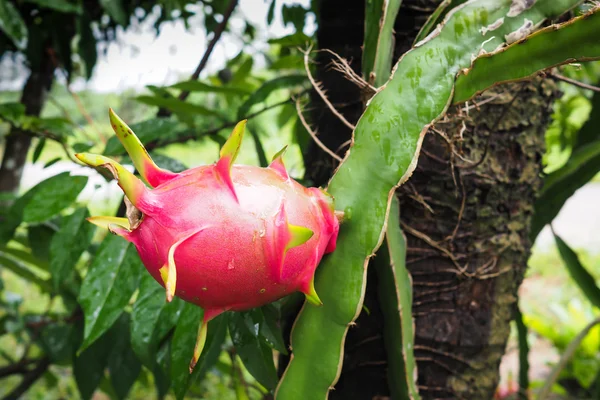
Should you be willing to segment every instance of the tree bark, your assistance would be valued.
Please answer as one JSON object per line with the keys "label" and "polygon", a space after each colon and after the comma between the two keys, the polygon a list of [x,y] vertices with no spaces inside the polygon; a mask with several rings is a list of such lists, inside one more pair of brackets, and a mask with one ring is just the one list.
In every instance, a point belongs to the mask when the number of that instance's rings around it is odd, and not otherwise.
{"label": "tree bark", "polygon": [[[528,230],[535,197],[541,183],[541,159],[544,149],[544,137],[556,88],[551,82],[536,80],[530,83],[520,83],[500,87],[484,94],[485,99],[497,94],[492,101],[467,113],[459,107],[452,109],[443,123],[435,124],[439,133],[431,130],[425,140],[417,168],[410,180],[399,191],[402,225],[408,239],[408,261],[414,284],[414,314],[416,326],[416,355],[418,359],[418,382],[423,399],[491,399],[499,379],[498,367],[508,338],[511,313],[524,272],[531,245],[528,239]],[[386,357],[382,335],[383,319],[377,299],[377,276],[372,268],[368,273],[365,305],[369,312],[362,312],[347,336],[342,374],[330,395],[331,399],[374,399],[388,396]],[[352,61],[353,68],[359,73],[364,29],[364,0],[334,1],[321,1],[318,37],[319,47],[329,49]],[[329,70],[327,52],[317,54],[318,67],[317,79],[322,82],[330,100],[352,122],[357,120],[363,109],[359,90],[338,73]],[[396,59],[409,49],[420,27],[439,2],[434,0],[404,0],[396,24]],[[350,137],[350,132],[313,93],[311,117],[322,141],[334,151]],[[333,171],[334,162],[314,145],[307,154],[307,175],[316,185],[325,185]]]}
{"label": "tree bark", "polygon": [[[13,127],[6,138],[3,158],[0,167],[0,192],[9,192],[16,193],[19,187],[28,152],[32,138],[26,134],[19,128]],[[22,91],[21,102],[24,106],[26,115],[38,117],[40,114],[54,79],[55,62],[53,57],[45,53],[49,50],[45,47],[39,63],[36,69],[31,71]]]}

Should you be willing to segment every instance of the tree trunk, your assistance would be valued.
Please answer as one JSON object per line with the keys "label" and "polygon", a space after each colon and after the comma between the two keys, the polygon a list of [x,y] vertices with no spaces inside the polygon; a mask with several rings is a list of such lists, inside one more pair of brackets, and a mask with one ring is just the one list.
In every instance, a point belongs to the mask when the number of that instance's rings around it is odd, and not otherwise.
{"label": "tree trunk", "polygon": [[[0,168],[0,192],[8,192],[17,193],[28,153],[32,138],[26,134],[20,129],[13,127],[6,138],[4,154]],[[41,57],[36,69],[32,71],[24,86],[21,98],[21,104],[25,105],[25,115],[35,116],[39,116],[46,99],[47,94],[51,87],[54,77],[55,64],[54,59],[45,53],[49,50],[44,48],[44,53]]]}
{"label": "tree trunk", "polygon": [[[508,337],[512,310],[530,251],[528,232],[533,202],[540,185],[541,157],[544,150],[544,135],[556,89],[551,82],[537,80],[500,87],[485,93],[483,97],[498,96],[483,106],[464,112],[464,105],[451,110],[444,120],[426,138],[417,168],[410,180],[399,191],[402,226],[408,238],[408,265],[414,280],[414,314],[416,326],[416,355],[418,359],[418,382],[423,398],[491,399],[499,379],[498,368]],[[365,305],[369,312],[363,312],[347,335],[342,375],[330,395],[331,399],[370,399],[388,396],[386,357],[382,335],[383,320],[377,298],[377,277],[374,270],[369,269]],[[318,41],[320,48],[327,48],[352,61],[353,68],[359,73],[364,29],[364,0],[334,1],[320,2]],[[318,68],[317,79],[322,82],[330,100],[352,123],[358,119],[363,107],[358,89],[338,73],[329,70],[327,53],[317,53]],[[418,30],[439,1],[404,0],[396,24],[396,58],[409,49]],[[312,120],[321,140],[334,151],[350,137],[350,132],[313,93]],[[334,162],[314,145],[307,154],[307,176],[318,185],[324,185],[333,172]]]}

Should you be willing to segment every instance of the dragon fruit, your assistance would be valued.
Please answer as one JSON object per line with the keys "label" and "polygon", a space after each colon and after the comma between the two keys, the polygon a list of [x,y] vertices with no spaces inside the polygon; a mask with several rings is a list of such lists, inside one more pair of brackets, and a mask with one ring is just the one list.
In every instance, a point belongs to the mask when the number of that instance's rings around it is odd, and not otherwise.
{"label": "dragon fruit", "polygon": [[320,306],[320,300],[314,288],[314,272],[323,255],[335,249],[339,225],[331,196],[321,189],[304,187],[288,176],[282,158],[285,148],[277,154],[268,168],[233,164],[240,148],[246,121],[238,123],[220,152],[220,158],[216,163],[175,173],[157,167],[133,132],[111,109],[109,114],[112,127],[127,151],[141,176],[152,189],[115,161],[103,156],[84,153],[75,156],[90,166],[108,168],[125,194],[128,218],[108,217],[90,217],[90,222],[104,227],[134,244],[146,269],[166,290],[167,302],[176,296],[202,307],[204,312],[190,366],[192,371],[202,351],[206,337],[208,321],[226,311],[240,311],[270,303],[296,291],[303,292],[309,302]]}

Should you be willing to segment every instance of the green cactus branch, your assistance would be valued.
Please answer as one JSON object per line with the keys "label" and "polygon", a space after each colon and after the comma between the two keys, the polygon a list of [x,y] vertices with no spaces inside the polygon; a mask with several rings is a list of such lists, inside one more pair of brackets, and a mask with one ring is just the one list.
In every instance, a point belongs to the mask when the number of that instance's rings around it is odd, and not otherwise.
{"label": "green cactus branch", "polygon": [[376,87],[380,87],[388,80],[392,65],[393,50],[394,44],[393,27],[401,4],[401,0],[373,0],[366,1],[365,34],[362,64],[363,74],[365,79]]}
{"label": "green cactus branch", "polygon": [[[293,356],[276,392],[276,397],[283,400],[302,399],[325,399],[341,373],[344,340],[348,329],[361,311],[365,285],[366,268],[370,259],[382,242],[390,202],[396,187],[408,179],[415,167],[421,143],[428,127],[442,116],[451,102],[456,74],[462,69],[470,67],[472,58],[483,49],[489,53],[503,44],[505,36],[513,34],[531,23],[536,26],[549,18],[554,18],[582,2],[574,0],[539,0],[526,9],[510,7],[514,1],[472,0],[456,8],[447,15],[442,28],[417,47],[406,53],[396,65],[394,74],[382,90],[373,97],[354,130],[354,143],[330,182],[328,190],[336,199],[336,207],[345,213],[345,221],[341,229],[337,250],[325,259],[318,268],[315,285],[324,305],[320,308],[304,306],[294,325],[291,338]],[[481,28],[490,26],[500,19],[504,22],[494,30],[495,35],[488,39],[482,35]]]}
{"label": "green cactus branch", "polygon": [[498,51],[480,56],[473,63],[472,67],[461,72],[457,79],[453,103],[463,103],[490,87],[506,82],[530,78],[542,71],[559,65],[581,61],[600,60],[600,6],[596,8],[582,16],[570,20],[562,24],[553,25],[532,34]]}
{"label": "green cactus branch", "polygon": [[392,398],[416,400],[420,399],[416,381],[416,376],[417,367],[414,355],[414,321],[412,317],[412,280],[406,266],[406,239],[398,223],[399,219],[399,201],[394,197],[390,208],[386,233],[386,242],[380,249],[373,265],[377,269],[378,281],[378,293],[384,318],[384,340],[387,353],[388,367],[388,382]]}

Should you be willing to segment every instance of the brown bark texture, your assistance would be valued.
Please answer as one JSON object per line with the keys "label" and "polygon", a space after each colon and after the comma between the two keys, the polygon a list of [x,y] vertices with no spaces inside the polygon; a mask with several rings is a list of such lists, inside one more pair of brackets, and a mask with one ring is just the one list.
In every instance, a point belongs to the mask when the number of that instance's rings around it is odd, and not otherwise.
{"label": "brown bark texture", "polygon": [[[13,126],[5,139],[4,149],[4,153],[0,167],[0,192],[10,192],[14,193],[18,191],[19,186],[32,138],[20,129]],[[32,70],[24,86],[21,97],[21,103],[25,106],[25,115],[35,116],[39,116],[54,79],[55,62],[54,58],[44,53],[41,57],[36,69]]]}
{"label": "brown bark texture", "polygon": [[[418,382],[423,399],[491,399],[499,380],[498,367],[507,342],[512,311],[530,252],[528,233],[534,200],[541,184],[541,159],[544,149],[544,136],[556,91],[552,82],[537,80],[500,86],[476,99],[482,106],[465,109],[465,105],[456,106],[427,134],[416,170],[410,180],[397,192],[401,202],[401,223],[408,240],[408,266],[414,281],[414,315],[416,327],[416,355],[418,363]],[[382,333],[384,321],[377,298],[377,276],[371,268],[368,273],[365,308],[347,335],[342,374],[330,395],[330,399],[375,399],[388,397],[387,362]],[[351,65],[359,74],[364,28],[364,0],[338,1],[329,0],[320,2],[318,45],[352,61]],[[323,85],[331,102],[352,122],[357,121],[363,109],[359,88],[328,67],[330,55],[322,52],[316,54],[318,79]],[[402,4],[396,24],[396,58],[409,49],[418,30],[439,1],[407,0]],[[311,119],[323,142],[334,151],[350,137],[351,132],[326,107],[313,92]],[[314,145],[307,153],[307,178],[319,185],[325,185],[337,164]]]}

